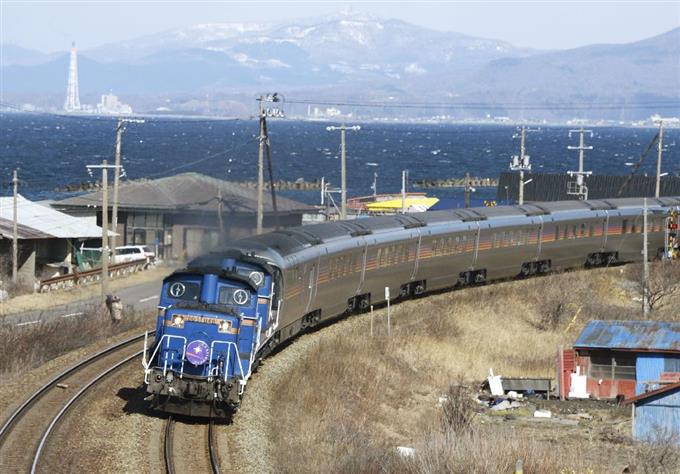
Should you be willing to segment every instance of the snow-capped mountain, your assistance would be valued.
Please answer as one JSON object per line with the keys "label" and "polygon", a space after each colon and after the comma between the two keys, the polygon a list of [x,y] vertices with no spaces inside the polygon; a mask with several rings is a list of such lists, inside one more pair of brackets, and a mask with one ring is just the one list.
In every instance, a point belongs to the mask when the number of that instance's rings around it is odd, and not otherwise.
{"label": "snow-capped mountain", "polygon": [[[365,99],[400,101],[430,101],[560,103],[605,98],[609,101],[632,104],[639,100],[678,100],[674,91],[680,90],[680,28],[647,40],[621,45],[597,45],[563,51],[542,51],[516,47],[503,41],[433,30],[397,20],[346,12],[335,15],[274,24],[225,23],[193,25],[81,51],[79,57],[81,95],[95,95],[109,90],[145,104],[153,103],[153,97],[181,97],[188,103],[194,104],[208,96],[240,94],[251,102],[255,93],[272,89],[306,98]],[[52,93],[62,103],[66,83],[68,56],[66,52],[59,57],[34,55],[26,62],[24,54],[5,55],[1,64],[4,93],[7,98]],[[511,115],[511,111],[494,110],[493,113]]]}

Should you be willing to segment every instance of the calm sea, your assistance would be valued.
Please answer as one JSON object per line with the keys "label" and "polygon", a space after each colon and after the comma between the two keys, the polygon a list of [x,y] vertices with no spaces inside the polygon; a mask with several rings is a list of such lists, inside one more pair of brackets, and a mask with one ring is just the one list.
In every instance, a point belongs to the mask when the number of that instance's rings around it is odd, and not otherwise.
{"label": "calm sea", "polygon": [[[511,155],[518,152],[517,128],[513,126],[362,123],[361,130],[347,134],[349,196],[368,194],[376,172],[379,192],[398,192],[401,186],[401,170],[408,169],[411,180],[461,177],[467,172],[474,176],[494,177],[507,168]],[[64,185],[92,180],[86,169],[86,164],[97,164],[106,159],[113,162],[116,119],[20,114],[0,114],[0,194],[9,195],[12,169],[19,169],[21,194],[31,199],[54,199],[70,195],[56,190]],[[258,149],[258,123],[253,120],[186,120],[153,118],[142,124],[129,124],[123,139],[123,162],[126,179],[155,178],[190,171],[234,181],[255,180]],[[334,185],[339,184],[340,166],[340,133],[325,131],[329,123],[273,120],[269,124],[275,179],[294,180],[301,178],[312,180],[325,176]],[[629,128],[593,128],[594,137],[587,136],[586,143],[595,148],[586,152],[586,169],[598,174],[627,174],[656,133],[655,129]],[[569,127],[541,127],[527,134],[527,148],[535,172],[564,172],[577,169],[577,152],[567,150],[567,145],[577,145],[577,135],[569,136]],[[675,175],[680,173],[679,130],[666,130],[663,171]],[[319,201],[318,191],[283,193],[311,204]],[[462,190],[458,189],[426,190],[435,196],[460,198]],[[641,173],[655,173],[655,149],[646,160]],[[495,189],[479,189],[475,197],[479,200],[495,197]]]}

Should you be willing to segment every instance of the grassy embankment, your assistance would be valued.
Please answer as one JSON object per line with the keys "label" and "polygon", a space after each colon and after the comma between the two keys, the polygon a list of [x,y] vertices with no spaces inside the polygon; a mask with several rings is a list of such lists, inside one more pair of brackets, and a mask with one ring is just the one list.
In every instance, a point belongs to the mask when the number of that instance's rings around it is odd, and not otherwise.
{"label": "grassy embankment", "polygon": [[[374,338],[369,335],[369,315],[358,316],[355,324],[347,324],[347,330],[330,337],[321,337],[277,382],[270,397],[276,413],[269,413],[269,457],[278,472],[513,472],[517,460],[523,460],[525,473],[608,472],[609,460],[600,453],[597,440],[586,443],[556,443],[498,424],[485,422],[483,416],[473,416],[470,423],[465,422],[475,410],[472,394],[491,368],[499,375],[554,377],[556,351],[560,345],[569,346],[589,319],[640,319],[639,303],[634,301],[634,284],[627,279],[630,272],[621,268],[581,271],[522,281],[501,283],[438,295],[393,306],[391,338],[385,335],[385,309],[376,313]],[[417,455],[409,459],[395,455],[395,446],[415,446]],[[443,409],[437,399],[449,391],[451,385],[461,385],[467,388],[453,392]],[[669,309],[651,313],[654,318],[671,319],[679,316]],[[589,449],[602,460],[593,462],[593,456],[581,457],[581,451]],[[635,465],[637,455],[631,447],[629,465]],[[678,295],[670,297],[680,304]]]}
{"label": "grassy embankment", "polygon": [[81,315],[66,319],[60,318],[32,325],[20,326],[0,323],[0,376],[12,378],[13,375],[23,373],[27,370],[41,365],[63,354],[135,329],[142,331],[151,328],[154,323],[155,311],[138,312],[134,311],[125,311],[123,321],[113,323],[107,312],[94,305]]}

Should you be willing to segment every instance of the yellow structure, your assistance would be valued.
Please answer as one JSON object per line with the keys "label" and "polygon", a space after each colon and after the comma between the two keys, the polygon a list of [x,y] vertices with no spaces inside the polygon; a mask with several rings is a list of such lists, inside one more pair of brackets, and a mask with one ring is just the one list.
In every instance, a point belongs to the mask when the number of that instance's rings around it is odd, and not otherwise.
{"label": "yellow structure", "polygon": [[[381,212],[392,213],[400,211],[402,208],[402,199],[389,199],[391,200],[378,201],[366,204],[366,209],[370,212]],[[428,209],[437,203],[439,200],[438,198],[422,197],[407,197],[404,202],[404,206],[407,210],[413,207],[417,208],[421,208],[424,210]]]}

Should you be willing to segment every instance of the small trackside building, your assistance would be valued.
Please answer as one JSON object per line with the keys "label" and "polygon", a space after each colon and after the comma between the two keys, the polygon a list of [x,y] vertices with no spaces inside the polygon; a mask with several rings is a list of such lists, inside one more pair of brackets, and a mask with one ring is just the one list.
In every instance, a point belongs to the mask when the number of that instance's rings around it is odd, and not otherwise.
{"label": "small trackside building", "polygon": [[573,346],[573,357],[563,357],[563,360],[573,360],[573,366],[570,370],[586,377],[586,392],[591,398],[602,399],[628,399],[660,389],[667,383],[680,382],[680,323],[674,322],[646,321],[609,321],[595,320],[588,323],[579,336]]}
{"label": "small trackside building", "polygon": [[[117,233],[121,236],[116,245],[146,245],[152,248],[156,247],[158,256],[164,259],[178,259],[201,255],[218,246],[221,240],[233,240],[255,234],[256,229],[257,191],[240,184],[197,173],[184,173],[152,180],[126,181],[120,185]],[[274,230],[277,224],[282,228],[301,225],[305,213],[316,213],[315,207],[277,195],[277,213],[274,214],[271,196],[268,191],[264,196],[263,209],[263,227],[265,231]],[[102,218],[102,191],[98,191],[61,200],[53,204],[54,208],[75,216],[88,216],[100,225]],[[108,212],[112,218],[110,194]]]}
{"label": "small trackside building", "polygon": [[634,438],[641,441],[662,442],[671,442],[675,444],[680,444],[680,382],[664,384],[661,388],[634,397],[625,402],[632,405],[633,417],[632,433]]}

